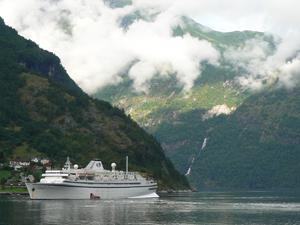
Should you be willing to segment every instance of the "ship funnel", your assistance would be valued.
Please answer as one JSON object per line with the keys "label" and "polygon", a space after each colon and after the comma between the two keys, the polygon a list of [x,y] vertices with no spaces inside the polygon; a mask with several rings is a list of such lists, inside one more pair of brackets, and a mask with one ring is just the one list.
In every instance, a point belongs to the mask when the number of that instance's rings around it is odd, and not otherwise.
{"label": "ship funnel", "polygon": [[111,164],[112,170],[112,172],[115,172],[116,164],[117,163],[113,163]]}

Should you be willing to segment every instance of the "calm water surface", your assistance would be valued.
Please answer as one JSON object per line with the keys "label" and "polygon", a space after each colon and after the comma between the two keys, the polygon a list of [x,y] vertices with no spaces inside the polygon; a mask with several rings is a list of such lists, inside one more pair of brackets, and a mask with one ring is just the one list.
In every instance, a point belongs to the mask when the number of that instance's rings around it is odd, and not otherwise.
{"label": "calm water surface", "polygon": [[300,190],[209,190],[201,190],[197,193],[169,194],[164,194],[157,200],[60,200],[33,201],[27,196],[0,196],[0,224],[61,224],[65,225],[70,224],[74,225],[79,224],[211,224],[215,225],[222,224],[300,224]]}

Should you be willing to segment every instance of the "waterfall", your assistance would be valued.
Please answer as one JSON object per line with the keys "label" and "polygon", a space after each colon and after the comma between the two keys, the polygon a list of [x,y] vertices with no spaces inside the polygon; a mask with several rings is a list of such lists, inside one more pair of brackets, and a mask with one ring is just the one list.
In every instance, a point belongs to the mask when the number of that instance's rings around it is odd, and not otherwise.
{"label": "waterfall", "polygon": [[207,141],[207,140],[210,138],[205,138],[203,142],[201,150],[202,148],[203,150],[206,145]]}
{"label": "waterfall", "polygon": [[[191,164],[188,169],[188,170],[185,175],[186,176],[190,174],[192,166],[194,162],[195,158],[193,158]],[[203,142],[201,150],[205,148],[207,141],[209,138],[205,138]],[[199,156],[200,151],[198,154]]]}
{"label": "waterfall", "polygon": [[191,168],[194,162],[194,159],[196,158],[193,158],[192,162],[186,174],[184,175],[186,176],[190,174]]}

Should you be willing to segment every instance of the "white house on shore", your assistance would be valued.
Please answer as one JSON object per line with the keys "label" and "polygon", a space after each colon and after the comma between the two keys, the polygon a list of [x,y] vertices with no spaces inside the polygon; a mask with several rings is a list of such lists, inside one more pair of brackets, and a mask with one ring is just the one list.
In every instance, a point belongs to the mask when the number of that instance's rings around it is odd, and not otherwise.
{"label": "white house on shore", "polygon": [[31,160],[32,161],[36,163],[38,163],[41,159],[41,157],[32,157]]}
{"label": "white house on shore", "polygon": [[50,162],[50,160],[46,158],[41,159],[40,161],[43,165]]}
{"label": "white house on shore", "polygon": [[24,166],[29,166],[30,164],[30,159],[28,158],[26,159],[10,159],[10,167],[14,167],[15,170],[19,170]]}

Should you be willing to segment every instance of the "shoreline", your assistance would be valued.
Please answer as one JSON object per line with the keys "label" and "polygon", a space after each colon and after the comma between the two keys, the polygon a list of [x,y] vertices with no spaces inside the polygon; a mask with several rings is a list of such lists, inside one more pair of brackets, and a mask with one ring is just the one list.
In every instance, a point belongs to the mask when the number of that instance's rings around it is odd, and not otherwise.
{"label": "shoreline", "polygon": [[194,189],[190,189],[186,190],[165,190],[157,191],[158,194],[162,193],[160,194],[170,193],[168,194],[175,193],[185,193],[198,192],[198,190]]}

